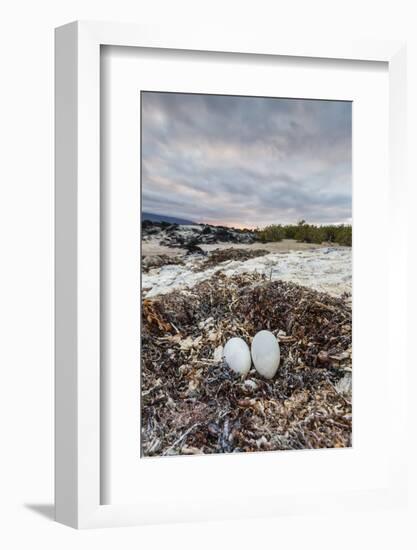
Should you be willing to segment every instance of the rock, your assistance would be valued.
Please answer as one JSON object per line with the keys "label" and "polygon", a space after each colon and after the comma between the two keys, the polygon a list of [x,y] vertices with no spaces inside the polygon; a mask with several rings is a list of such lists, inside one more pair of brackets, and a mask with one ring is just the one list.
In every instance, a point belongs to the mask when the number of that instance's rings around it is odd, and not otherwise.
{"label": "rock", "polygon": [[165,231],[168,233],[170,233],[174,231],[178,228],[178,224],[171,224],[169,225],[165,228]]}
{"label": "rock", "polygon": [[255,380],[249,379],[250,380],[245,380],[244,385],[245,389],[252,391],[255,391],[258,387],[258,385]]}
{"label": "rock", "polygon": [[170,247],[181,247],[186,248],[203,244],[213,244],[222,242],[241,243],[254,243],[257,239],[255,232],[248,230],[239,230],[222,226],[200,225],[187,225],[171,224],[160,222],[153,222],[146,220],[142,222],[142,238],[146,240],[156,235],[160,236],[160,244]]}
{"label": "rock", "polygon": [[206,253],[201,247],[197,245],[198,241],[197,239],[194,239],[184,246],[187,250],[187,255],[192,254],[197,254],[206,255]]}

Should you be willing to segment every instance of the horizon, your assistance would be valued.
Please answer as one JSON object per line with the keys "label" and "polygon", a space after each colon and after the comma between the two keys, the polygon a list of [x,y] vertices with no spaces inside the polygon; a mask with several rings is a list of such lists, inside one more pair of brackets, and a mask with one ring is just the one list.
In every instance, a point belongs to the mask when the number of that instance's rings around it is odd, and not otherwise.
{"label": "horizon", "polygon": [[351,102],[341,101],[269,98],[157,92],[142,92],[141,142],[142,158],[142,211],[162,215],[167,215],[207,224],[250,229],[276,224],[296,224],[302,219],[313,225],[351,225],[352,174],[351,157]]}
{"label": "horizon", "polygon": [[[297,222],[291,222],[287,223],[277,222],[269,223],[265,225],[251,226],[242,224],[238,225],[238,224],[233,225],[220,223],[201,222],[194,220],[187,219],[188,225],[203,225],[222,226],[230,228],[254,230],[259,229],[263,229],[269,225],[284,226],[294,226],[299,225],[300,221],[303,221],[303,225],[318,226],[341,226],[339,225],[351,226],[352,224],[347,222],[325,223],[312,223],[307,220],[298,220]],[[180,218],[179,216],[167,215],[162,214],[159,212],[150,212],[142,212],[142,217],[144,213],[154,215],[161,217],[174,218]]]}

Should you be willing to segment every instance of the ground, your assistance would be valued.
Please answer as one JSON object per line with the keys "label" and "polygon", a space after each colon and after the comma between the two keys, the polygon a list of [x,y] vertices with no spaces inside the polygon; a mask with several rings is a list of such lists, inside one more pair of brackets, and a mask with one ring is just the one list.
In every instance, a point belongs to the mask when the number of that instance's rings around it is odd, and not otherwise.
{"label": "ground", "polygon": [[[294,240],[288,239],[284,239],[279,242],[270,242],[268,243],[256,242],[252,244],[240,243],[226,243],[204,244],[200,245],[203,250],[208,252],[217,249],[227,249],[231,247],[242,249],[265,249],[269,252],[283,252],[301,250],[308,250],[327,247],[328,243],[319,244],[309,243],[299,243]],[[180,256],[184,256],[187,252],[181,248],[171,248],[167,246],[160,245],[158,239],[153,239],[148,241],[142,241],[142,255],[147,256],[164,254],[171,257]]]}

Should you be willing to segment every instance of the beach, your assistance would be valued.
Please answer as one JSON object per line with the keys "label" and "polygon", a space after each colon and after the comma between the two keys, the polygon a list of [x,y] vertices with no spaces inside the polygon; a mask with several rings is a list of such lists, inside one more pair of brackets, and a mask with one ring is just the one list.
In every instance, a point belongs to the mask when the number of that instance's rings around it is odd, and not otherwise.
{"label": "beach", "polygon": [[[161,245],[156,238],[152,237],[142,242],[142,456],[167,456],[179,454],[198,454],[346,447],[351,445],[351,401],[352,379],[351,342],[351,248],[337,245],[301,243],[289,239],[278,242],[235,243],[231,242],[199,243],[199,253],[187,253],[187,248]],[[281,361],[276,377],[267,381],[252,367],[246,377],[240,377],[229,368],[223,358],[224,345],[230,337],[241,337],[250,345],[256,331],[270,330],[280,343]]]}
{"label": "beach", "polygon": [[186,255],[182,249],[172,249],[160,245],[155,242],[144,243],[142,247],[142,256],[149,255],[153,256],[164,255],[181,260],[181,264],[170,264],[168,260],[165,265],[142,274],[142,289],[146,298],[169,292],[175,289],[191,287],[220,271],[229,276],[242,273],[250,273],[254,272],[264,274],[272,280],[290,281],[320,291],[336,296],[351,292],[351,248],[347,247],[309,244],[286,240],[282,242],[272,243],[238,244],[220,243],[200,246],[203,250],[210,253],[216,250],[238,249],[243,250],[266,250],[266,255],[244,261],[225,261],[204,271],[198,271],[199,264],[203,263],[203,257],[199,255]]}

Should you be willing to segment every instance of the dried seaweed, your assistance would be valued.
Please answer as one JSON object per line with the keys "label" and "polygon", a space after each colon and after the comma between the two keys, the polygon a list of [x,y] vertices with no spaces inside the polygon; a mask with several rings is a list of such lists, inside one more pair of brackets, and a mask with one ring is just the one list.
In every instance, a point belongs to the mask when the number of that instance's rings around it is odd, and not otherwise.
{"label": "dried seaweed", "polygon": [[229,248],[225,249],[214,249],[205,260],[196,267],[196,270],[202,271],[215,266],[226,261],[244,261],[269,254],[269,250],[257,249],[250,249]]}
{"label": "dried seaweed", "polygon": [[144,272],[148,272],[150,269],[159,268],[165,265],[170,264],[181,265],[184,263],[184,259],[181,255],[173,256],[169,256],[165,254],[161,254],[157,255],[147,256],[142,257],[142,261],[141,265]]}
{"label": "dried seaweed", "polygon": [[[351,446],[351,309],[349,297],[336,298],[291,283],[267,280],[264,276],[254,273],[230,277],[219,272],[191,289],[174,291],[162,297],[144,301],[142,311],[142,452],[144,456],[339,447]],[[253,368],[244,379],[231,371],[221,360],[221,348],[231,336],[240,336],[250,344],[253,337],[260,329],[269,329],[280,339],[281,363],[274,380],[264,380]]]}

